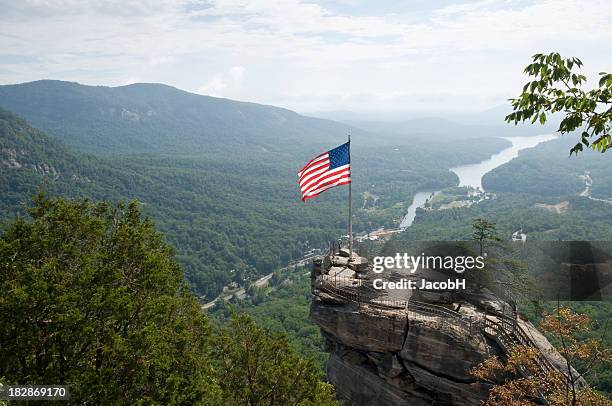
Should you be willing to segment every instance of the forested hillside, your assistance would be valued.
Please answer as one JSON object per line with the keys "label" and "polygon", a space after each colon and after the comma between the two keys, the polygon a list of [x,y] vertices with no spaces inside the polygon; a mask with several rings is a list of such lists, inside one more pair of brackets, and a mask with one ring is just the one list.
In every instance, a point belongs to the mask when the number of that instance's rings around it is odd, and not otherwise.
{"label": "forested hillside", "polygon": [[[339,211],[329,202],[316,206],[301,207],[294,190],[288,187],[289,179],[279,182],[272,163],[260,162],[250,166],[225,162],[182,160],[167,161],[157,157],[133,157],[113,160],[80,154],[49,138],[5,110],[0,117],[1,128],[2,158],[0,165],[2,196],[0,211],[5,219],[21,211],[22,206],[39,190],[44,190],[53,195],[79,196],[94,199],[110,199],[114,201],[137,198],[144,203],[146,213],[158,220],[168,239],[178,248],[179,258],[187,270],[189,279],[199,292],[214,294],[232,277],[229,271],[235,269],[243,273],[271,270],[302,254],[307,240],[316,246],[336,237],[342,221]],[[299,216],[296,211],[302,209]]]}
{"label": "forested hillside", "polygon": [[[156,129],[152,134],[163,134],[166,141],[173,140],[178,149],[190,152],[171,154],[159,152],[85,155],[42,133],[9,112],[2,111],[1,122],[2,161],[0,171],[3,198],[0,204],[2,218],[9,218],[22,211],[22,207],[38,189],[56,195],[112,200],[137,199],[143,203],[145,213],[154,218],[168,240],[176,249],[189,281],[199,294],[211,299],[232,279],[240,283],[267,273],[301,256],[305,250],[324,246],[345,231],[346,190],[339,189],[322,195],[314,203],[304,204],[300,201],[296,181],[296,170],[313,155],[344,141],[343,135],[324,142],[320,140],[330,133],[315,127],[300,135],[302,146],[295,142],[283,149],[279,143],[271,149],[232,144],[231,151],[220,151],[226,139],[223,131],[202,141],[207,148],[196,150],[188,139],[168,136],[180,131],[180,127]],[[456,176],[447,170],[450,166],[481,159],[506,146],[506,140],[494,139],[430,143],[425,145],[408,140],[375,146],[359,140],[353,141],[354,195],[356,209],[362,207],[365,191],[377,197],[376,206],[356,211],[355,231],[397,224],[414,192],[424,188],[437,188],[455,184]],[[82,139],[83,143],[113,144],[114,140],[135,137],[147,145],[157,142],[146,131],[134,133],[134,121],[122,122],[120,127],[88,125],[83,116],[72,114],[74,92],[99,89],[79,85],[44,81],[23,87],[47,94],[49,86],[69,87],[71,91],[54,91],[55,102],[47,95],[37,102],[41,112],[35,118],[49,127],[61,129],[59,137],[75,140],[91,136],[96,139]],[[103,102],[79,100],[90,112],[103,109]],[[6,99],[6,93],[1,103],[15,104],[28,98],[22,94],[14,100]],[[307,136],[308,131],[318,131],[319,142]],[[267,138],[250,134],[250,143]],[[222,121],[231,127],[231,117]],[[299,125],[289,135],[303,130]],[[330,123],[316,119],[312,123]],[[145,87],[150,91],[160,86]]]}
{"label": "forested hillside", "polygon": [[12,216],[22,204],[26,203],[30,199],[24,197],[33,195],[38,188],[45,189],[54,194],[77,193],[87,191],[92,194],[96,195],[103,192],[106,188],[100,184],[99,179],[110,179],[121,174],[94,157],[82,155],[59,142],[50,138],[13,114],[0,108],[0,192],[2,196],[0,203],[0,215],[4,218]]}
{"label": "forested hillside", "polygon": [[607,154],[602,154],[589,150],[577,156],[570,157],[568,151],[574,144],[573,138],[569,135],[544,143],[538,147],[522,151],[518,157],[510,162],[486,174],[483,178],[483,187],[487,190],[551,196],[559,196],[582,193],[585,188],[585,179],[581,178],[588,170],[592,179],[592,196],[598,198],[612,198],[612,158]]}
{"label": "forested hillside", "polygon": [[505,194],[498,194],[496,200],[483,202],[470,208],[457,208],[428,212],[420,211],[412,226],[397,237],[401,239],[418,240],[463,240],[471,238],[472,222],[479,217],[494,221],[502,238],[509,239],[514,231],[521,229],[527,234],[528,239],[547,240],[609,240],[612,236],[612,204],[590,200],[584,197],[566,197],[569,204],[566,212],[558,213],[548,209],[536,206],[536,204],[558,204],[560,199],[533,195]]}
{"label": "forested hillside", "polygon": [[[166,154],[219,153],[236,157],[242,154],[261,154],[265,156],[266,151],[290,153],[307,145],[313,146],[335,137],[345,138],[347,132],[351,130],[349,126],[331,121],[305,117],[286,109],[189,93],[170,86],[158,84],[134,84],[120,87],[88,86],[70,82],[43,80],[24,84],[0,86],[0,105],[26,119],[35,126],[70,145],[83,150],[105,153],[153,152]],[[353,130],[354,140],[367,139],[362,131]]]}

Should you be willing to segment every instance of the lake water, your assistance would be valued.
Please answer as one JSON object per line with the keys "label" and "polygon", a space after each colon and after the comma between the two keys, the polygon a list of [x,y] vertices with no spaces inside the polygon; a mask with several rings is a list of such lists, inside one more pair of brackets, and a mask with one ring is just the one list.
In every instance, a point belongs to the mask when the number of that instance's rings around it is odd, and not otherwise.
{"label": "lake water", "polygon": [[[503,137],[512,143],[511,146],[493,155],[489,158],[478,163],[458,166],[449,169],[459,177],[459,186],[469,186],[483,190],[482,185],[482,178],[485,174],[517,157],[520,151],[525,149],[534,147],[543,142],[557,138],[552,134],[523,137]],[[440,191],[421,191],[416,193],[410,206],[400,225],[400,228],[407,228],[412,224],[416,215],[416,209],[423,206],[426,201],[433,195]]]}
{"label": "lake water", "polygon": [[543,142],[551,140],[556,137],[551,134],[546,134],[537,136],[521,137],[509,137],[503,138],[513,143],[512,146],[505,149],[485,160],[478,163],[458,166],[449,169],[459,177],[459,186],[469,186],[483,190],[482,185],[482,178],[485,174],[498,167],[510,161],[517,156],[521,150],[534,147]]}

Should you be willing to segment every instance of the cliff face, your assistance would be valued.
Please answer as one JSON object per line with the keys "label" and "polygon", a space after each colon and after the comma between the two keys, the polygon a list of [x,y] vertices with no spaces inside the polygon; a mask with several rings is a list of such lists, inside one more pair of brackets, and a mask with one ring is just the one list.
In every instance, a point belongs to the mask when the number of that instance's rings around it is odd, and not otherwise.
{"label": "cliff face", "polygon": [[541,348],[544,367],[563,368],[563,359],[533,326],[519,318],[514,318],[512,330],[525,332],[528,337],[509,342],[514,335],[504,333],[500,326],[509,319],[510,306],[491,295],[476,295],[458,305],[440,297],[412,297],[405,300],[388,300],[384,292],[372,294],[365,258],[355,260],[356,265],[347,263],[348,252],[340,252],[341,256],[329,256],[316,262],[312,273],[313,295],[310,318],[319,325],[325,337],[330,357],[327,366],[327,379],[334,385],[339,396],[352,405],[477,405],[488,396],[489,384],[479,381],[471,375],[470,370],[492,355],[505,359],[509,346],[516,343],[527,344]]}
{"label": "cliff face", "polygon": [[482,334],[470,335],[460,329],[449,327],[434,317],[428,320],[416,320],[394,311],[367,309],[365,304],[361,310],[348,305],[342,306],[330,305],[316,298],[311,307],[311,318],[323,329],[331,355],[327,367],[328,379],[336,388],[341,397],[357,405],[394,405],[475,404],[486,397],[487,388],[470,376],[470,369],[489,356],[498,354],[495,348],[488,344]]}

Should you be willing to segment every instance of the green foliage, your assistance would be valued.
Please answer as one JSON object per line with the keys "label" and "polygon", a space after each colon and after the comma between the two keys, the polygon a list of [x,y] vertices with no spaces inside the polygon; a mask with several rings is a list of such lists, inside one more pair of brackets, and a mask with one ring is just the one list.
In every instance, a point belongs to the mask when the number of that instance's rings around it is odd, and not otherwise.
{"label": "green foliage", "polygon": [[[281,169],[273,162],[245,162],[206,156],[200,158],[118,157],[112,160],[78,154],[49,138],[6,111],[1,111],[0,122],[0,160],[9,159],[12,150],[20,167],[8,167],[0,162],[0,188],[3,198],[0,202],[0,216],[5,218],[24,213],[22,204],[40,188],[53,195],[117,200],[138,198],[143,203],[146,214],[154,217],[172,244],[178,247],[178,259],[185,268],[189,280],[198,292],[213,298],[230,280],[229,269],[254,278],[299,257],[308,246],[321,246],[334,237],[343,226],[344,217],[337,203],[341,196],[324,196],[317,205],[304,206],[298,199],[293,170],[284,165]],[[58,175],[45,175],[33,168],[44,165],[57,169]]]}
{"label": "green foliage", "polygon": [[[201,151],[188,155],[122,155],[96,157],[75,152],[43,134],[12,114],[0,108],[0,219],[24,213],[22,206],[40,188],[55,196],[84,197],[101,200],[137,199],[143,203],[143,211],[154,219],[168,240],[177,250],[177,257],[192,288],[206,300],[211,300],[233,279],[243,286],[299,257],[308,249],[322,247],[345,231],[346,188],[339,188],[319,196],[315,201],[304,204],[300,201],[296,181],[296,168],[324,146],[288,145],[286,151],[276,153],[266,144],[267,152],[250,144],[219,152]],[[447,187],[457,180],[447,169],[448,165],[488,156],[498,148],[500,140],[493,139],[479,143],[482,147],[475,151],[469,143],[461,142],[427,147],[405,143],[406,150],[396,151],[387,145],[354,147],[354,208],[362,207],[361,198],[366,191],[381,197],[373,208],[355,210],[354,232],[397,224],[405,212],[405,203],[417,189]],[[65,121],[80,121],[79,116],[55,117],[61,110],[40,119],[52,130],[65,123],[64,131],[73,131]],[[37,101],[41,110],[56,109],[45,97]],[[44,164],[54,168],[58,174],[45,174],[35,168]],[[14,152],[19,168],[5,165]],[[105,127],[99,137],[110,137]],[[84,103],[93,103],[88,99],[80,99]],[[407,152],[418,149],[420,153]]]}
{"label": "green foliage", "polygon": [[299,357],[284,335],[267,333],[255,324],[252,319],[244,315],[234,315],[218,336],[220,371],[219,380],[225,401],[229,404],[244,405],[307,405],[318,406],[337,404],[331,389],[331,385],[321,382],[313,361]]}
{"label": "green foliage", "polygon": [[182,271],[172,257],[172,250],[163,240],[150,221],[142,218],[137,204],[111,206],[106,203],[70,202],[38,195],[29,211],[32,221],[17,219],[0,235],[0,288],[4,293],[0,298],[0,371],[11,383],[30,384],[69,384],[74,403],[134,404],[136,399],[144,403],[173,404],[216,403],[215,380],[209,358],[210,326],[184,284]]}
{"label": "green foliage", "polygon": [[606,199],[612,197],[612,172],[610,168],[610,158],[607,154],[585,153],[568,159],[567,152],[573,142],[567,139],[561,138],[544,143],[535,148],[522,151],[518,157],[484,175],[482,182],[485,189],[489,191],[559,197],[579,194],[585,190],[585,181],[582,177],[588,171],[593,181],[591,192],[593,197]]}
{"label": "green foliage", "polygon": [[309,317],[311,294],[311,283],[308,269],[300,268],[294,271],[285,271],[283,282],[277,289],[254,289],[249,299],[237,302],[230,307],[220,302],[210,313],[223,322],[227,321],[232,313],[247,314],[253,318],[259,326],[263,327],[270,331],[286,334],[292,345],[303,356],[315,359],[318,368],[323,372],[328,353],[324,353],[324,340],[321,334],[319,327],[310,321]]}
{"label": "green foliage", "polygon": [[509,240],[513,232],[522,228],[528,236],[528,240],[591,240],[608,241],[612,235],[612,205],[603,202],[593,201],[583,197],[568,197],[570,209],[566,213],[558,214],[535,206],[536,203],[556,203],[559,199],[547,200],[543,197],[530,195],[499,193],[496,200],[483,202],[471,207],[427,212],[421,210],[413,225],[396,238],[414,240],[471,240],[472,223],[475,218],[481,217],[495,219],[497,230],[501,238]]}
{"label": "green foliage", "polygon": [[[612,334],[610,334],[611,323],[610,318],[612,314],[612,303],[608,302],[548,302],[527,302],[519,303],[519,311],[526,316],[536,325],[540,323],[544,314],[554,314],[557,309],[558,305],[572,309],[576,313],[587,315],[590,319],[595,321],[592,327],[589,331],[578,331],[574,333],[579,342],[585,342],[593,339],[600,340],[605,348],[612,349]],[[612,369],[605,365],[597,365],[591,372],[589,376],[589,383],[596,389],[612,399]],[[547,333],[547,338],[557,347],[561,346],[560,340],[553,335]],[[575,366],[579,371],[588,366],[578,362]]]}
{"label": "green foliage", "polygon": [[288,110],[276,107],[216,98],[190,93],[162,84],[134,84],[120,87],[86,86],[71,82],[43,80],[23,84],[0,86],[0,106],[22,116],[34,125],[71,146],[91,152],[112,153],[138,153],[187,154],[212,152],[226,154],[253,149],[260,153],[264,150],[274,152],[286,150],[303,136],[320,143],[333,135],[345,138],[346,126],[335,122],[305,117]]}
{"label": "green foliage", "polygon": [[[499,194],[496,200],[483,202],[468,208],[428,212],[421,212],[412,226],[395,238],[413,240],[446,240],[450,239],[465,240],[471,239],[472,223],[476,217],[495,219],[497,232],[502,239],[508,241],[512,233],[521,228],[528,236],[528,240],[582,240],[609,241],[612,237],[612,205],[579,197],[570,198],[570,210],[563,214],[556,214],[540,208],[532,207],[537,202],[555,203],[557,199],[548,201],[541,196],[510,194]],[[579,303],[564,303],[577,312],[587,314],[598,323],[595,329],[582,335],[583,339],[604,338],[605,348],[612,348],[612,336],[609,332],[609,320],[612,309],[609,303],[603,302]],[[612,397],[612,372],[609,367],[597,366],[589,378],[589,383],[608,397]],[[552,311],[557,303],[538,303],[537,305],[522,303],[518,308],[536,325],[544,309]],[[531,285],[513,283],[517,288],[515,297],[521,297]],[[518,170],[513,173],[527,185],[530,178]],[[520,272],[515,274],[522,277],[525,272]]]}
{"label": "green foliage", "polygon": [[612,115],[612,73],[601,72],[598,87],[588,91],[582,90],[581,87],[586,80],[585,76],[575,72],[574,67],[578,68],[582,67],[582,62],[577,58],[563,58],[557,53],[532,55],[533,63],[529,64],[523,71],[534,79],[524,85],[521,95],[511,101],[514,112],[506,116],[506,121],[517,123],[529,120],[534,124],[537,120],[543,125],[547,120],[548,115],[559,112],[564,115],[558,129],[561,134],[566,134],[581,129],[580,141],[571,148],[570,154],[576,154],[583,150],[583,145],[603,153],[607,151],[612,145],[611,129]]}
{"label": "green foliage", "polygon": [[490,266],[491,258],[490,254],[492,244],[499,241],[500,239],[497,233],[495,223],[483,218],[476,218],[472,224],[472,240],[478,244],[478,256],[484,256],[485,254],[489,254],[487,266],[480,270],[476,270],[466,276],[473,278],[477,289],[478,290],[485,286],[490,287],[492,280],[492,271]]}
{"label": "green foliage", "polygon": [[527,268],[525,263],[517,259],[517,254],[513,246],[499,237],[495,223],[483,218],[476,218],[472,224],[472,239],[478,246],[478,255],[486,257],[484,269],[476,269],[464,276],[475,282],[476,290],[486,286],[499,296],[511,301],[520,296],[529,296],[533,286],[526,272]]}
{"label": "green foliage", "polygon": [[112,205],[105,203],[51,199],[39,194],[28,212],[31,219],[16,219],[0,233],[0,288],[4,293],[0,298],[0,376],[4,384],[69,384],[72,404],[137,404],[284,405],[289,403],[303,405],[336,405],[331,387],[320,381],[320,371],[313,360],[301,358],[284,335],[268,332],[256,326],[251,318],[244,316],[234,318],[229,324],[212,326],[185,285],[181,269],[173,257],[173,250],[156,230],[149,219],[143,219],[137,203]]}
{"label": "green foliage", "polygon": [[482,254],[484,246],[487,242],[492,241],[499,241],[500,239],[497,233],[495,223],[483,218],[478,218],[473,221],[472,226],[473,230],[472,235],[472,239],[478,242],[480,246],[481,255]]}
{"label": "green foliage", "polygon": [[[4,378],[0,377],[0,388],[2,388],[2,386],[6,385],[6,382]],[[8,405],[8,401],[2,400],[0,400],[0,406],[6,406]]]}

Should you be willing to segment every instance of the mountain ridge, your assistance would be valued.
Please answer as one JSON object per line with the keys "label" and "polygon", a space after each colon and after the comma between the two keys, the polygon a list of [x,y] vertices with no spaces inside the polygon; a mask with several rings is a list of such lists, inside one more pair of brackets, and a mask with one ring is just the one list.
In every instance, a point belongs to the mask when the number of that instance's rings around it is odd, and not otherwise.
{"label": "mountain ridge", "polygon": [[94,152],[124,152],[185,153],[215,151],[230,153],[237,147],[250,148],[261,146],[268,150],[293,149],[297,145],[307,144],[304,140],[323,142],[332,138],[344,139],[349,130],[354,137],[366,139],[362,130],[329,120],[306,117],[285,108],[195,94],[165,84],[141,83],[113,87],[83,85],[78,83],[53,80],[42,80],[17,84],[0,86],[0,106],[21,116],[38,128],[78,149]]}

